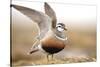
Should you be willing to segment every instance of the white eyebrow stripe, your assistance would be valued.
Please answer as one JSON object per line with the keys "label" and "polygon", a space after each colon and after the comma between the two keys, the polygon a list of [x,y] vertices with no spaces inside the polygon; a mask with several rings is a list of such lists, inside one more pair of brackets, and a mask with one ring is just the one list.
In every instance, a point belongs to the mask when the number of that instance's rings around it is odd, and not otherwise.
{"label": "white eyebrow stripe", "polygon": [[63,26],[61,25],[57,25],[57,27],[59,26]]}

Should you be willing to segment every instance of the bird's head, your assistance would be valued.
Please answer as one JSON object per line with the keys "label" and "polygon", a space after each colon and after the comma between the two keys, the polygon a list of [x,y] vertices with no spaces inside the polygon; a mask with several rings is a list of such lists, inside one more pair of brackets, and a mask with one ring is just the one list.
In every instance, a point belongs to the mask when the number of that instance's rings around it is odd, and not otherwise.
{"label": "bird's head", "polygon": [[66,31],[67,31],[67,29],[65,25],[66,24],[60,23],[59,22],[56,26],[57,31],[61,32]]}

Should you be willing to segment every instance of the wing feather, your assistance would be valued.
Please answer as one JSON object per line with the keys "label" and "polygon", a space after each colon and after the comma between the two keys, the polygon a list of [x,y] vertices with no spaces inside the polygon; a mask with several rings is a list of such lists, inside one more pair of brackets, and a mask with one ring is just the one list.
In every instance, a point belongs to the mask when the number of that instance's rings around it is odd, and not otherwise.
{"label": "wing feather", "polygon": [[52,23],[51,27],[55,29],[57,20],[56,17],[56,13],[55,12],[46,1],[44,6],[45,8],[45,13],[51,18],[52,22]]}
{"label": "wing feather", "polygon": [[42,39],[48,31],[50,27],[51,21],[50,17],[43,13],[30,8],[24,7],[25,6],[14,5],[10,5],[19,11],[23,14],[30,18],[31,20],[36,22],[37,23],[39,28],[40,28],[40,31],[39,36],[40,34],[39,38]]}

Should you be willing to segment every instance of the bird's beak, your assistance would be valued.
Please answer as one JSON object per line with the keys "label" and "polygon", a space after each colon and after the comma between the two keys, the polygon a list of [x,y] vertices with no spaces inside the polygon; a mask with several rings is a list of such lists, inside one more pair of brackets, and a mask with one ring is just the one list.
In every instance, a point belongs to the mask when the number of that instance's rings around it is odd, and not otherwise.
{"label": "bird's beak", "polygon": [[67,31],[67,28],[66,27],[63,29]]}

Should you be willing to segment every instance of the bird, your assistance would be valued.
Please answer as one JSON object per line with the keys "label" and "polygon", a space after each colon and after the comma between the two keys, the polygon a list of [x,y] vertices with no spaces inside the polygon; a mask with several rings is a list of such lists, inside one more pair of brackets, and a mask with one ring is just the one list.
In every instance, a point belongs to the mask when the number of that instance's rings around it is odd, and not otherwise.
{"label": "bird", "polygon": [[38,11],[37,10],[22,6],[11,4],[11,7],[13,7],[23,14],[29,18],[33,21],[35,21],[38,26],[39,32],[38,34],[34,39],[35,42],[31,48],[31,50],[27,53],[32,54],[40,50],[47,54],[47,58],[49,61],[49,55],[51,55],[53,59],[53,55],[61,51],[65,48],[66,44],[67,38],[66,34],[64,32],[68,31],[67,30],[67,29],[65,24],[60,22],[61,23],[57,23],[57,19],[56,14],[55,12],[47,2],[44,2],[44,7],[45,13]]}

